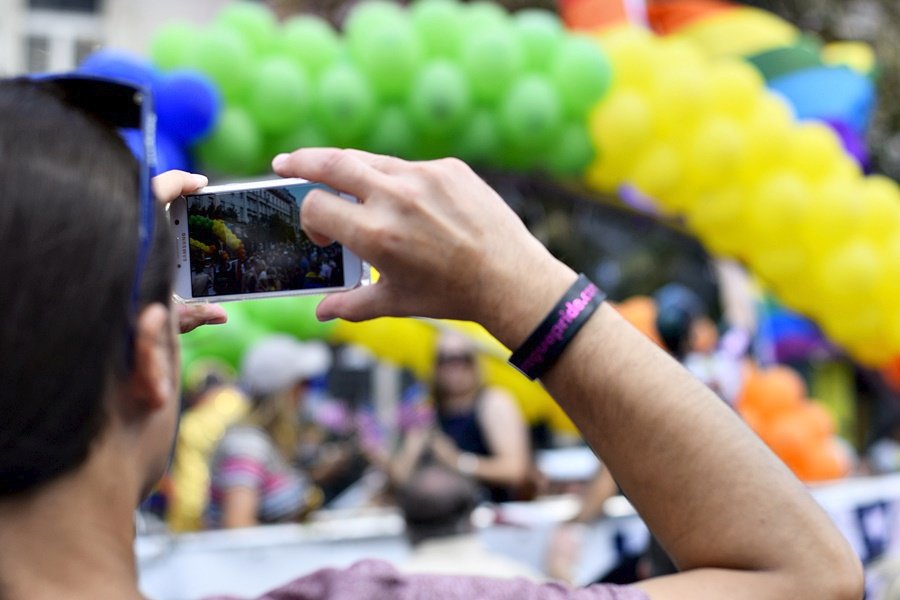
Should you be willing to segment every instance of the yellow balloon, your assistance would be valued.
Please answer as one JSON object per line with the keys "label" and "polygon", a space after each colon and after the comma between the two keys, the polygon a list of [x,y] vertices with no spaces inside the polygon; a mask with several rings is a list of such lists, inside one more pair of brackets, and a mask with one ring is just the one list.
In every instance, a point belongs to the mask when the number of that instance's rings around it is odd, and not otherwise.
{"label": "yellow balloon", "polygon": [[852,347],[856,351],[862,340],[879,339],[879,331],[882,326],[879,313],[872,307],[862,304],[850,312],[837,305],[830,306],[821,323],[825,331],[831,339],[844,346]]}
{"label": "yellow balloon", "polygon": [[744,229],[743,212],[746,201],[746,194],[739,187],[731,187],[699,195],[686,214],[686,221],[689,228],[696,233],[711,252],[723,256],[740,257],[740,253],[746,246],[743,235]]}
{"label": "yellow balloon", "polygon": [[664,207],[669,206],[665,203],[671,199],[670,193],[674,191],[680,182],[683,171],[681,158],[679,154],[671,144],[660,142],[651,145],[640,157],[627,178],[635,187],[648,196],[657,200]]}
{"label": "yellow balloon", "polygon": [[662,71],[657,75],[651,98],[654,114],[656,116],[658,132],[663,135],[672,135],[684,139],[686,130],[709,114],[712,104],[712,87],[704,69],[695,65],[678,66],[674,65]]}
{"label": "yellow balloon", "polygon": [[[808,306],[798,294],[792,294],[790,289],[796,286],[798,278],[802,278],[809,270],[809,258],[806,252],[797,244],[792,244],[788,241],[782,245],[760,244],[760,248],[754,248],[751,252],[753,270],[762,278],[770,284],[781,299],[795,309],[804,309]],[[797,304],[802,302],[803,306]]]}
{"label": "yellow balloon", "polygon": [[744,131],[740,124],[732,118],[713,116],[702,121],[695,133],[689,147],[689,165],[688,184],[695,190],[706,189],[711,186],[719,186],[731,183],[735,180],[737,172],[745,156],[746,138]]}
{"label": "yellow balloon", "polygon": [[776,47],[791,46],[799,35],[797,29],[779,17],[767,11],[748,7],[739,7],[732,9],[718,12],[701,19],[697,19],[679,31],[677,36],[688,38],[697,43],[711,56],[749,56]]}
{"label": "yellow balloon", "polygon": [[894,238],[900,234],[900,192],[896,183],[887,177],[876,175],[865,179],[862,184],[862,227],[865,234],[871,239],[878,242]]}
{"label": "yellow balloon", "polygon": [[765,81],[759,72],[745,61],[736,59],[724,59],[711,66],[709,73],[712,90],[712,100],[714,110],[738,119],[748,119],[762,97],[765,87]]}
{"label": "yellow balloon", "polygon": [[795,240],[796,233],[807,214],[810,203],[810,188],[800,176],[790,171],[779,171],[762,180],[751,197],[747,212],[747,232],[757,241],[749,251],[755,252],[763,248],[770,249],[783,246],[789,240]]}
{"label": "yellow balloon", "polygon": [[[882,260],[875,246],[867,240],[858,237],[839,248],[823,261],[820,275],[823,285],[823,290],[830,299],[840,302],[864,304],[871,305],[870,298],[883,271]],[[851,315],[843,315],[849,319]]]}
{"label": "yellow balloon", "polygon": [[590,134],[601,153],[614,153],[626,159],[631,156],[652,139],[654,132],[654,116],[650,105],[642,94],[628,90],[622,90],[612,93],[609,98],[597,106],[590,116],[589,127]]}
{"label": "yellow balloon", "polygon": [[746,126],[747,137],[746,144],[746,152],[741,171],[741,181],[746,184],[756,183],[769,172],[782,166],[784,150],[789,144],[791,129],[793,125],[793,116],[791,108],[782,100],[772,95],[767,95],[762,97],[748,119]]}
{"label": "yellow balloon", "polygon": [[862,212],[859,200],[860,194],[860,182],[842,178],[825,180],[811,192],[812,208],[799,226],[798,237],[814,257],[822,258],[829,254],[838,246],[860,233]]}
{"label": "yellow balloon", "polygon": [[788,148],[790,164],[806,177],[813,180],[821,180],[834,173],[838,162],[853,160],[844,152],[842,143],[831,127],[818,123],[805,123],[796,127],[791,135],[790,144]]}
{"label": "yellow balloon", "polygon": [[600,39],[602,45],[613,66],[613,86],[617,89],[623,87],[639,89],[646,89],[653,80],[657,71],[657,64],[658,53],[656,49],[657,42],[652,34],[645,29],[636,27],[625,27],[615,29],[603,34]]}

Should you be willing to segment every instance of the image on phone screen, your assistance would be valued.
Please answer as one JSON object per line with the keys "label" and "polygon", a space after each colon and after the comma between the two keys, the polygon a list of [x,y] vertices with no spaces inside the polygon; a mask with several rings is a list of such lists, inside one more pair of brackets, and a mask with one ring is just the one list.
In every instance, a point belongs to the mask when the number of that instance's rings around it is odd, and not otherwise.
{"label": "image on phone screen", "polygon": [[323,248],[313,244],[301,229],[300,210],[304,197],[313,189],[320,188],[331,191],[327,186],[312,182],[293,185],[193,195],[186,196],[187,220],[190,248],[191,287],[194,298],[200,298],[340,287],[344,285],[343,247],[336,243]]}

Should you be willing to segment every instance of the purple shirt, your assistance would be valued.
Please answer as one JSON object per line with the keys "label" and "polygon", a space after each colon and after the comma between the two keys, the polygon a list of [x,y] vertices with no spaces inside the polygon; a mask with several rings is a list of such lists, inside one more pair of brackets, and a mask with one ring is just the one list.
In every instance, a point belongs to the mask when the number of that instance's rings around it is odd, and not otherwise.
{"label": "purple shirt", "polygon": [[[346,569],[323,569],[298,579],[264,595],[257,600],[472,600],[650,600],[643,592],[635,588],[603,585],[594,585],[584,588],[575,588],[559,583],[538,583],[523,579],[494,579],[482,577],[402,574],[386,562],[366,559]],[[221,596],[207,600],[236,600],[232,597]]]}

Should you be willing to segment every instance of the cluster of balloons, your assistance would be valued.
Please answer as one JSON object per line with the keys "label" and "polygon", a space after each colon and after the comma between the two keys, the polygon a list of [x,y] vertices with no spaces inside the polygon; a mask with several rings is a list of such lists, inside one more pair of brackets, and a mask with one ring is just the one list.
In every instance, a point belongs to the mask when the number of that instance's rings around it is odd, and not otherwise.
{"label": "cluster of balloons", "polygon": [[612,77],[609,63],[594,39],[568,34],[556,14],[530,9],[513,16],[490,2],[459,3],[455,0],[421,0],[406,10],[394,3],[376,0],[359,4],[348,17],[341,36],[320,18],[299,15],[279,25],[272,14],[259,4],[238,1],[224,8],[211,26],[201,30],[178,22],[163,28],[155,38],[151,51],[154,62],[162,69],[195,68],[214,79],[227,103],[217,129],[199,147],[199,156],[209,168],[228,174],[252,174],[268,170],[269,159],[277,153],[311,145],[351,146],[410,158],[430,158],[453,155],[472,162],[492,162],[514,169],[545,168],[559,175],[579,175],[594,156],[585,125],[588,112],[605,93]]}
{"label": "cluster of balloons", "polygon": [[[238,257],[243,258],[245,254],[244,244],[224,221],[220,219],[212,219],[198,215],[192,215],[189,220],[189,224],[192,231],[196,232],[205,231],[219,239],[223,243],[225,247],[234,252]],[[211,254],[219,248],[214,244],[206,244],[191,237],[190,245],[207,254]]]}
{"label": "cluster of balloons", "polygon": [[763,279],[786,305],[815,319],[831,339],[850,350],[859,361],[877,365],[900,353],[900,316],[895,309],[900,287],[900,192],[894,181],[880,176],[864,176],[858,163],[845,151],[837,132],[821,122],[797,122],[789,104],[767,90],[758,70],[740,59],[710,59],[685,40],[657,37],[645,31],[627,27],[602,36],[617,76],[611,91],[591,115],[590,132],[599,156],[587,171],[587,182],[595,189],[613,192],[628,184],[654,200],[664,213],[683,217],[689,227],[715,254],[738,258]]}
{"label": "cluster of balloons", "polygon": [[213,244],[209,245],[203,243],[193,238],[190,238],[190,247],[196,249],[202,254],[211,255],[217,251],[217,246]]}
{"label": "cluster of balloons", "polygon": [[[164,73],[148,60],[122,51],[103,49],[88,56],[78,68],[78,72],[112,78],[140,85],[152,93],[157,119],[157,132],[156,147],[158,172],[174,169],[190,170],[192,165],[190,149],[196,142],[209,134],[216,125],[222,108],[222,101],[217,87],[207,76],[193,69],[177,69]],[[139,156],[144,152],[139,131],[127,131],[122,133],[132,151]]]}
{"label": "cluster of balloons", "polygon": [[850,472],[852,462],[847,452],[835,437],[836,428],[834,420],[830,413],[819,404],[806,398],[807,392],[802,378],[795,372],[785,367],[774,367],[763,370],[752,368],[747,372],[743,389],[736,405],[737,410],[747,423],[782,461],[802,480],[808,482],[826,481],[842,478]]}

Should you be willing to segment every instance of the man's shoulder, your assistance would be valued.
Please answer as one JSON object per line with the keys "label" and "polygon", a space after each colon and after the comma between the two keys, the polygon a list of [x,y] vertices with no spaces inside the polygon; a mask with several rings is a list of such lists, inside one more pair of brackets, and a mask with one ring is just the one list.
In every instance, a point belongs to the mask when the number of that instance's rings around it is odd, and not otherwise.
{"label": "man's shoulder", "polygon": [[258,600],[355,600],[362,598],[373,600],[400,600],[438,597],[444,600],[469,600],[473,598],[488,600],[649,600],[639,589],[611,586],[592,586],[585,588],[573,588],[560,583],[538,583],[522,578],[504,580],[482,577],[419,574],[403,574],[387,562],[376,560],[365,560],[343,569],[323,569],[297,579],[263,596]]}

